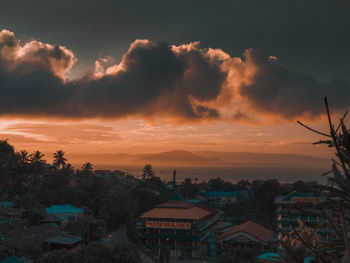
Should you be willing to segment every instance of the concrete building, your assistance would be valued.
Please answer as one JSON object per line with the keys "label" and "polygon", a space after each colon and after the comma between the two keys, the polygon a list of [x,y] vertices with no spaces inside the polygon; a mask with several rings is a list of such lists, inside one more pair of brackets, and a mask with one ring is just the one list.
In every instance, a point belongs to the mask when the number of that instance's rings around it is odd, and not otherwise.
{"label": "concrete building", "polygon": [[170,258],[201,258],[209,255],[211,250],[211,256],[215,258],[215,248],[213,252],[211,247],[215,247],[215,236],[213,239],[213,233],[209,228],[219,220],[219,214],[215,211],[204,207],[196,206],[187,202],[179,195],[175,194],[168,202],[161,204],[142,215],[138,223],[138,228],[141,238],[147,249],[151,250],[153,255],[161,255],[164,251]]}
{"label": "concrete building", "polygon": [[324,214],[324,208],[320,204],[326,200],[326,195],[322,193],[317,194],[305,192],[301,193],[297,192],[293,192],[285,196],[278,196],[275,201],[276,207],[276,215],[277,213],[276,222],[276,231],[278,234],[278,239],[281,239],[284,235],[284,233],[288,233],[292,231],[299,226],[298,220],[300,220],[305,224],[310,227],[316,230],[317,234],[323,239],[326,240],[330,239],[332,232],[328,226],[327,220]]}

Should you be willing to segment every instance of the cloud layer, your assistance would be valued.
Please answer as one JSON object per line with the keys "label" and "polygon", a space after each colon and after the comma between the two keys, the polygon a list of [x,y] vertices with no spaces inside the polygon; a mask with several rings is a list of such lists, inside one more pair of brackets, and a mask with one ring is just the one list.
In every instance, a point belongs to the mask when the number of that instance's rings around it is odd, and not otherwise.
{"label": "cloud layer", "polygon": [[103,58],[95,62],[95,72],[88,73],[82,78],[70,81],[66,76],[76,60],[74,53],[65,47],[47,44],[34,40],[22,45],[11,31],[3,30],[0,34],[0,115],[40,116],[70,118],[88,118],[92,117],[115,118],[134,116],[152,120],[168,118],[182,121],[189,120],[228,119],[236,121],[256,121],[268,116],[290,119],[301,115],[318,116],[323,113],[321,98],[327,94],[335,103],[335,110],[342,110],[349,106],[350,85],[346,81],[339,79],[326,83],[319,82],[309,75],[291,72],[279,65],[276,57],[265,57],[253,49],[245,50],[244,59],[233,57],[219,49],[201,49],[198,42],[173,47],[167,43],[157,43],[147,40],[135,40],[118,64],[113,64],[114,58]]}

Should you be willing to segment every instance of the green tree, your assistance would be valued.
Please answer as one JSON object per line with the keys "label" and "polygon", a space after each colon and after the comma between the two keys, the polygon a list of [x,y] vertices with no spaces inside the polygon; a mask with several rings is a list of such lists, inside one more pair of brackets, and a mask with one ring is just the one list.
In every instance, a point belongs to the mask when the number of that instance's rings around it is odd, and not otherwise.
{"label": "green tree", "polygon": [[82,173],[83,176],[89,176],[93,174],[93,165],[89,162],[87,162],[83,164],[81,173]]}
{"label": "green tree", "polygon": [[67,160],[64,156],[65,152],[61,150],[56,151],[53,155],[53,165],[59,168],[64,167],[66,164]]}
{"label": "green tree", "polygon": [[99,220],[94,217],[95,216],[89,215],[83,215],[76,221],[72,221],[68,223],[65,229],[70,232],[74,234],[78,235],[82,237],[84,242],[88,243],[91,241],[99,241],[105,234],[106,233],[105,228],[105,224],[103,220]]}
{"label": "green tree", "polygon": [[21,150],[21,151],[17,153],[18,163],[19,167],[22,169],[26,168],[29,164],[30,160],[28,152],[25,150]]}
{"label": "green tree", "polygon": [[150,179],[156,176],[155,175],[153,168],[151,164],[147,164],[143,167],[142,172],[142,178],[145,179]]}
{"label": "green tree", "polygon": [[112,187],[104,197],[104,209],[106,213],[105,220],[108,231],[112,231],[124,224],[127,224],[130,220],[134,220],[137,215],[139,208],[138,202],[132,198],[130,191],[122,186],[117,184]]}
{"label": "green tree", "polygon": [[44,256],[42,260],[43,260],[44,263],[63,263],[61,262],[69,263],[73,263],[74,258],[74,254],[68,250],[66,249],[62,249],[58,250],[54,250]]}
{"label": "green tree", "polygon": [[73,262],[95,263],[103,263],[118,262],[115,259],[114,253],[108,248],[96,242],[91,242],[85,246],[79,247],[81,248],[74,253],[74,258]]}
{"label": "green tree", "polygon": [[43,158],[44,156],[44,154],[39,151],[34,151],[33,153],[29,155],[29,159],[30,163],[35,170],[38,171],[42,168],[43,168],[46,162]]}
{"label": "green tree", "polygon": [[[349,215],[350,203],[350,131],[345,124],[345,119],[347,111],[340,120],[338,125],[335,125],[332,120],[327,98],[325,98],[325,104],[329,127],[328,133],[318,131],[298,121],[298,123],[310,130],[326,138],[314,143],[315,144],[325,144],[329,147],[334,148],[336,159],[332,159],[332,169],[327,173],[329,185],[319,185],[317,188],[327,194],[328,198],[324,201],[321,200],[317,207],[322,207],[324,214],[328,220],[328,227],[333,230],[334,234],[329,240],[325,241],[314,242],[314,239],[309,240],[301,235],[305,230],[305,226],[295,230],[295,237],[317,258],[319,262],[350,262],[350,219]],[[324,227],[324,224],[315,227]]]}
{"label": "green tree", "polygon": [[13,146],[9,144],[7,140],[0,140],[0,172],[8,172],[15,169],[17,165],[15,152]]}

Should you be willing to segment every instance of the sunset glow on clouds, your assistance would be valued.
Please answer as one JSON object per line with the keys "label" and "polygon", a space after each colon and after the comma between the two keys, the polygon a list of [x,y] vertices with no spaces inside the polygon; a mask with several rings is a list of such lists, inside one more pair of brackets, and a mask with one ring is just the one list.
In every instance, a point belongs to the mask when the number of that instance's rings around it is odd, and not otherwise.
{"label": "sunset glow on clouds", "polygon": [[[109,56],[95,60],[95,72],[88,72],[82,78],[70,79],[70,72],[77,59],[74,52],[65,47],[33,40],[22,44],[11,31],[3,30],[0,34],[0,113],[2,120],[1,137],[7,138],[18,147],[32,150],[39,148],[45,152],[52,152],[59,148],[75,153],[81,151],[101,153],[163,151],[170,149],[241,151],[280,152],[299,152],[306,148],[307,141],[315,138],[296,131],[295,118],[306,120],[321,120],[321,127],[325,128],[322,116],[324,112],[322,97],[327,96],[338,103],[331,106],[335,112],[342,112],[349,106],[350,88],[348,81],[340,78],[327,82],[321,82],[311,76],[286,69],[273,54],[266,56],[253,49],[247,49],[241,57],[233,57],[222,49],[202,48],[199,42],[176,45],[148,40],[134,40],[118,64],[116,58]],[[308,153],[318,155],[314,147]]]}
{"label": "sunset glow on clouds", "polygon": [[23,45],[17,40],[13,32],[3,30],[0,34],[0,64],[1,76],[0,80],[2,96],[0,110],[1,115],[34,116],[68,118],[114,118],[135,117],[153,121],[162,120],[181,121],[206,120],[217,119],[235,122],[271,122],[271,118],[291,120],[301,116],[317,117],[323,113],[322,98],[327,95],[330,99],[339,97],[343,102],[334,106],[334,110],[342,110],[348,106],[349,92],[349,83],[341,78],[328,82],[320,82],[308,75],[289,71],[279,64],[277,58],[265,57],[256,50],[248,49],[243,53],[244,59],[232,57],[222,49],[200,48],[198,42],[176,46],[165,43],[156,43],[149,40],[135,40],[123,57],[120,63],[110,65],[104,68],[104,64],[111,64],[112,58],[101,59],[95,63],[96,72],[87,74],[79,79],[69,80],[66,76],[76,60],[73,52],[65,47],[42,43],[34,40]]}

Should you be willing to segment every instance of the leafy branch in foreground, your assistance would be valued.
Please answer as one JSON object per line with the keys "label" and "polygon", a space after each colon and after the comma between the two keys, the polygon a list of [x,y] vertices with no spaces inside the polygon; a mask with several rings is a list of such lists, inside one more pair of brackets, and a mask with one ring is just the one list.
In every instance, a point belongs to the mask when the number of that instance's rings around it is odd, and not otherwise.
{"label": "leafy branch in foreground", "polygon": [[325,105],[329,128],[329,133],[318,131],[298,121],[299,124],[311,131],[322,136],[327,137],[327,139],[316,142],[313,144],[325,144],[329,147],[335,148],[335,154],[336,158],[331,160],[333,162],[331,171],[324,173],[328,178],[328,184],[318,186],[319,190],[327,194],[327,198],[316,204],[321,207],[327,220],[327,228],[331,230],[331,236],[326,240],[320,240],[317,242],[311,241],[304,235],[306,226],[302,225],[293,231],[293,236],[297,239],[321,262],[350,262],[350,246],[349,242],[350,232],[350,131],[345,124],[345,120],[347,111],[339,121],[339,125],[335,126],[332,120],[327,98],[325,96]]}

